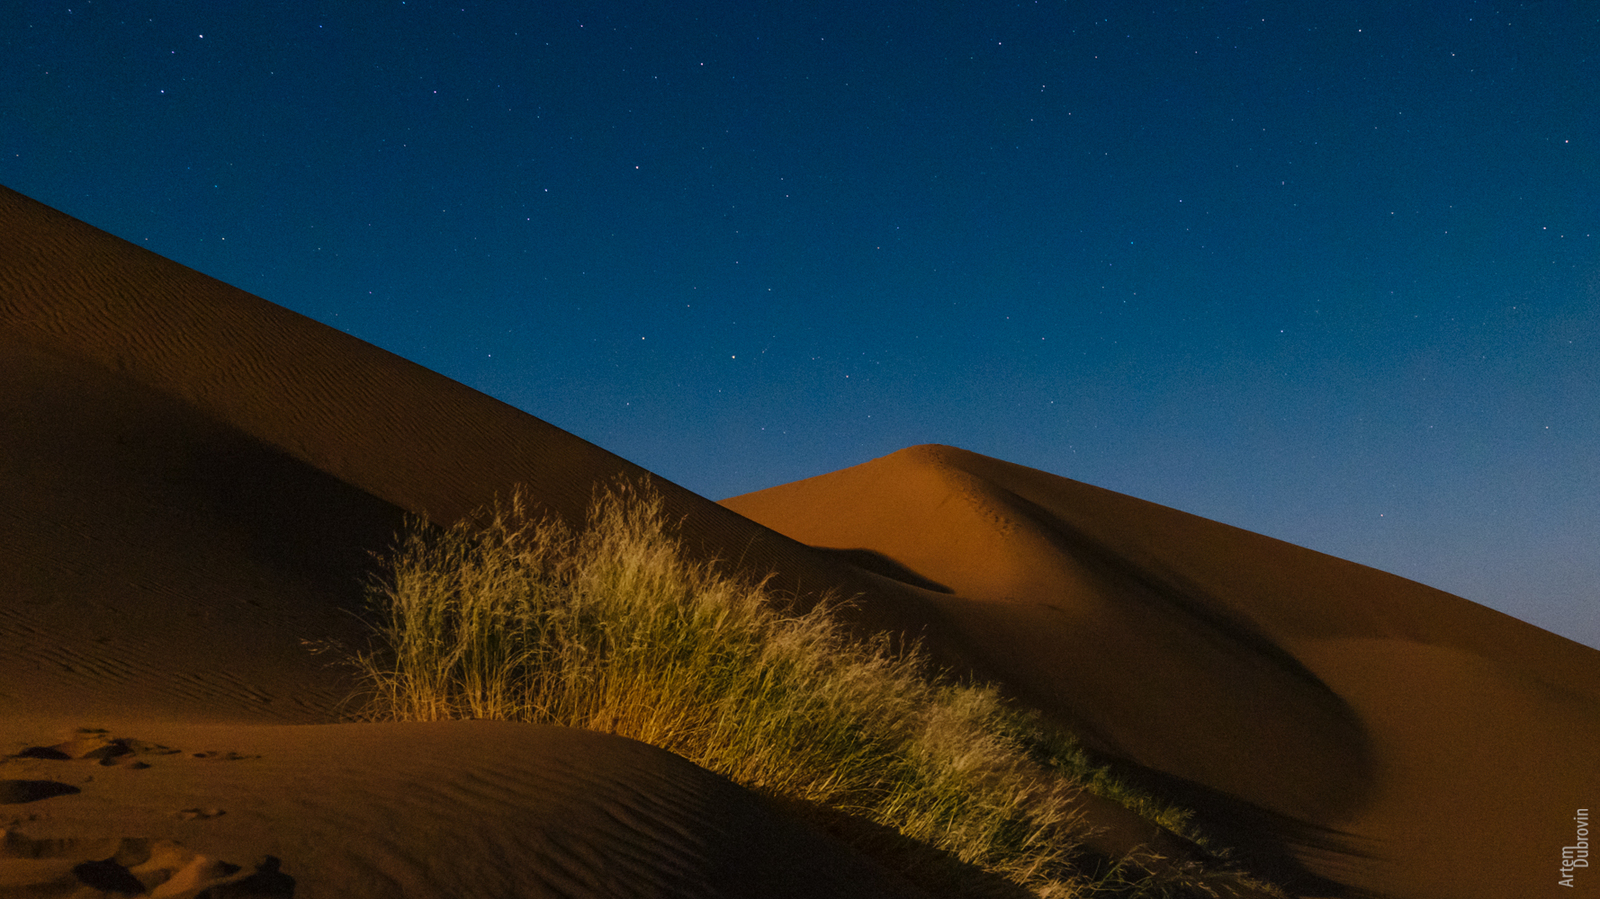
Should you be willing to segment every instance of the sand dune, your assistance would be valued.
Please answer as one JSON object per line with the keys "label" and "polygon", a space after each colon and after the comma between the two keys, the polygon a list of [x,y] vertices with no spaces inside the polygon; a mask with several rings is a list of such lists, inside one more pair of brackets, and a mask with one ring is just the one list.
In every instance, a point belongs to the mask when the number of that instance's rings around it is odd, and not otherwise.
{"label": "sand dune", "polygon": [[[386,726],[338,723],[353,673],[320,649],[363,645],[362,582],[410,512],[447,523],[519,485],[549,512],[577,519],[597,484],[648,474],[625,460],[444,377],[0,189],[0,755],[0,895],[49,895],[136,880],[153,895],[197,895],[209,888],[261,895],[847,896],[913,894],[893,874],[743,790],[666,753],[606,735],[489,722]],[[793,589],[854,595],[856,624],[916,634],[951,668],[999,680],[1013,696],[1081,729],[1103,752],[1193,801],[1258,864],[1294,878],[1301,895],[1536,896],[1553,886],[1574,809],[1597,801],[1600,673],[1596,652],[1422,585],[1078,483],[950,448],[920,447],[836,473],[716,503],[655,478],[688,549]],[[1107,810],[1102,821],[1129,840],[1127,822]]]}
{"label": "sand dune", "polygon": [[979,664],[1029,702],[1080,726],[1117,756],[1192,783],[1196,799],[1264,837],[1275,834],[1308,873],[1378,894],[1423,897],[1536,895],[1554,884],[1562,846],[1573,842],[1573,813],[1600,793],[1600,653],[1484,607],[1375,570],[1053,475],[946,447],[916,447],[853,468],[723,501],[726,506],[811,545],[877,554],[947,591],[927,594]]}
{"label": "sand dune", "polygon": [[[578,517],[596,485],[647,473],[605,451],[431,372],[86,226],[12,192],[0,191],[0,646],[0,754],[59,744],[74,728],[107,729],[117,738],[260,757],[221,767],[155,757],[137,778],[83,764],[24,758],[0,761],[0,780],[11,784],[1,816],[0,895],[57,895],[88,855],[185,869],[198,887],[249,876],[269,854],[298,885],[295,895],[831,896],[897,894],[894,878],[832,839],[812,832],[720,778],[629,740],[532,728],[336,726],[354,674],[321,648],[363,646],[370,632],[359,620],[365,579],[410,512],[448,521],[521,484],[550,512]],[[657,478],[655,484],[701,550],[822,576],[847,568]],[[39,784],[77,787],[59,796]]]}
{"label": "sand dune", "polygon": [[[0,771],[74,785],[80,792],[52,801],[48,822],[14,826],[0,846],[0,893],[25,886],[44,896],[49,883],[75,886],[86,877],[72,870],[86,862],[125,856],[119,864],[158,895],[184,895],[184,874],[199,889],[256,876],[254,895],[285,895],[306,896],[915,896],[869,861],[765,808],[753,795],[664,751],[619,738],[578,730],[480,721],[398,725],[202,726],[131,722],[88,739],[33,721],[0,750],[44,756],[10,760]],[[48,757],[64,735],[90,753],[73,758]],[[99,876],[107,882],[120,873],[105,865]],[[140,871],[153,849],[159,865]]]}
{"label": "sand dune", "polygon": [[[172,675],[171,702],[191,692],[208,714],[266,715],[273,720],[319,720],[328,710],[328,695],[253,695],[271,676],[218,682],[215,653],[232,657],[231,638],[258,632],[292,669],[299,639],[356,639],[363,632],[345,612],[358,607],[372,552],[386,550],[408,512],[449,523],[520,486],[545,510],[577,521],[598,485],[650,475],[637,466],[503,403],[344,334],[143,250],[10,191],[0,189],[0,363],[6,373],[4,450],[10,475],[0,486],[0,512],[8,532],[0,553],[28,602],[0,613],[0,634],[19,646],[0,666],[63,652],[47,690],[70,689],[80,667],[110,707],[141,700],[158,668],[194,659],[194,671]],[[684,521],[685,540],[705,556],[739,561],[755,572],[779,571],[789,586],[860,586],[854,568],[752,523],[663,479],[653,478],[671,518]],[[52,633],[107,621],[92,650],[52,649]],[[158,624],[119,637],[131,617]],[[104,685],[123,681],[136,685],[126,695]],[[102,611],[82,621],[84,601]]]}

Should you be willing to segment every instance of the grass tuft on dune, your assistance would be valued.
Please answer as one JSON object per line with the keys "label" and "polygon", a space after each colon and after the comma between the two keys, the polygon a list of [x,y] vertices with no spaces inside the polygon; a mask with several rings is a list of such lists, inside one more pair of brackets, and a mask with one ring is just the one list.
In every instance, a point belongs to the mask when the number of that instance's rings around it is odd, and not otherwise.
{"label": "grass tuft on dune", "polygon": [[[887,637],[863,640],[847,633],[826,601],[792,614],[764,588],[688,561],[663,518],[661,499],[652,492],[623,484],[597,494],[584,529],[576,532],[552,518],[532,518],[520,497],[448,529],[413,528],[371,591],[385,649],[356,658],[368,687],[367,717],[397,720],[488,718],[549,723],[619,734],[667,749],[748,787],[872,822],[1043,896],[1089,896],[1109,885],[1104,876],[1091,881],[1076,865],[1085,830],[1071,800],[1086,788],[1128,803],[1134,791],[1107,782],[1072,743],[1003,702],[994,689],[936,677],[916,648],[896,651]],[[1144,798],[1143,813],[1181,826],[1182,818]],[[1159,896],[1162,883],[1121,884]]]}

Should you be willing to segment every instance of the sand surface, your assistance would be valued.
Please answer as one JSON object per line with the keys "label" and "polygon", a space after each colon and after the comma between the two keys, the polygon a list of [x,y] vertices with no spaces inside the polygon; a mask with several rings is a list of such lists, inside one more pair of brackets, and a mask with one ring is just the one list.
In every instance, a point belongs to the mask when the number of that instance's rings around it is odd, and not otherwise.
{"label": "sand surface", "polygon": [[1071,480],[947,447],[915,447],[850,469],[726,500],[724,505],[806,543],[883,557],[935,589],[922,588],[977,665],[1036,706],[1077,725],[1113,755],[1181,780],[1197,804],[1264,852],[1286,854],[1310,891],[1348,887],[1383,895],[1429,897],[1543,895],[1556,885],[1561,846],[1574,842],[1573,814],[1600,792],[1600,653],[1469,601],[1388,574]]}
{"label": "sand surface", "polygon": [[[199,274],[0,187],[0,755],[0,896],[109,895],[130,876],[153,895],[379,896],[797,896],[916,895],[888,870],[750,793],[667,753],[608,735],[490,722],[409,725],[342,724],[353,682],[340,653],[366,645],[362,584],[409,514],[447,523],[519,485],[546,510],[576,520],[598,484],[649,473],[540,420],[349,336]],[[1259,868],[1290,878],[1301,896],[1471,897],[1600,894],[1600,875],[1555,892],[1561,847],[1573,841],[1573,810],[1600,804],[1600,654],[1477,605],[1386,574],[1042,472],[944,447],[917,447],[840,472],[716,503],[654,478],[689,550],[790,589],[855,596],[854,623],[916,635],[951,669],[995,679],[1016,698],[1076,727],[1111,760],[1187,798]],[[1108,833],[1130,831],[1107,811]]]}
{"label": "sand surface", "polygon": [[767,808],[746,791],[671,754],[630,740],[573,729],[481,721],[421,724],[187,725],[133,720],[95,734],[75,733],[50,722],[28,721],[6,751],[68,758],[13,758],[0,767],[6,779],[57,782],[77,792],[38,802],[48,813],[12,826],[0,856],[0,896],[10,887],[75,884],[74,866],[121,855],[128,874],[155,881],[155,896],[276,872],[277,893],[305,897],[486,896],[915,896],[871,863]]}

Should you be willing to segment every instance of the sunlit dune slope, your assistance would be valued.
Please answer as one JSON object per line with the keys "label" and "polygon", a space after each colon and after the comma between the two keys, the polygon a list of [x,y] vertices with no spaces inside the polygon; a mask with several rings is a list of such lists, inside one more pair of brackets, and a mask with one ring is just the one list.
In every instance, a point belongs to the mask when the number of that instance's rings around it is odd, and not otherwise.
{"label": "sunlit dune slope", "polygon": [[[50,895],[50,877],[124,840],[125,856],[173,857],[195,878],[244,876],[269,855],[311,895],[484,894],[885,895],[900,889],[888,875],[718,778],[620,738],[484,723],[390,727],[335,725],[354,672],[329,661],[365,641],[363,583],[410,513],[448,523],[520,485],[536,507],[576,520],[599,484],[648,474],[621,458],[460,384],[0,188],[0,754],[57,745],[76,727],[110,728],[82,739],[134,746],[104,770],[93,758],[0,760],[0,827],[19,825],[0,839],[0,894],[25,880],[31,895]],[[1073,481],[950,448],[921,446],[858,467],[716,503],[654,478],[688,551],[787,589],[850,596],[854,623],[918,635],[943,665],[1000,681],[1012,696],[1082,730],[1098,748],[1188,796],[1251,851],[1301,877],[1301,896],[1506,897],[1552,881],[1575,808],[1597,804],[1600,672],[1597,653],[1466,601],[1389,575]],[[76,788],[45,799],[38,782]]]}
{"label": "sunlit dune slope", "polygon": [[1378,571],[1068,479],[947,447],[923,445],[835,473],[725,500],[724,505],[805,543],[880,560],[918,584],[977,664],[1027,701],[1083,728],[1111,753],[1284,817],[1274,826],[1309,870],[1339,882],[1397,896],[1508,896],[1531,884],[1553,883],[1560,846],[1573,841],[1573,812],[1600,793],[1600,653],[1466,600]]}

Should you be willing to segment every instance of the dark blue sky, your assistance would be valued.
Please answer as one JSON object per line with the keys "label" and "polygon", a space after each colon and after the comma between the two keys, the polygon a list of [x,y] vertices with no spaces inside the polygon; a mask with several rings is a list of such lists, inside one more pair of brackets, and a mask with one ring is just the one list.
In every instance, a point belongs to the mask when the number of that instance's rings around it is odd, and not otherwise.
{"label": "dark blue sky", "polygon": [[841,468],[917,443],[945,442],[1183,509],[1418,579],[1600,647],[1600,7],[1591,2],[1099,3],[387,3],[26,2],[0,24],[0,182],[120,236],[466,382],[714,499]]}

